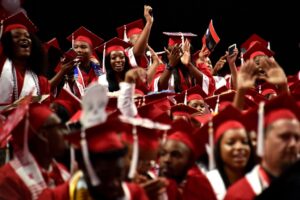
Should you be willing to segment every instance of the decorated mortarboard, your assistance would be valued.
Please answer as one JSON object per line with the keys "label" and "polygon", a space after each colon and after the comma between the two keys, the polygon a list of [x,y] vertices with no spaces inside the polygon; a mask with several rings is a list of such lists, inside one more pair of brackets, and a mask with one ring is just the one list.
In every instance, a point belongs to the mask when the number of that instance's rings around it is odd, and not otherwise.
{"label": "decorated mortarboard", "polygon": [[92,83],[87,87],[84,95],[82,98],[82,111],[80,119],[80,121],[85,128],[91,127],[92,126],[96,124],[103,123],[107,118],[106,108],[108,101],[107,90],[108,89],[103,86],[96,83]]}
{"label": "decorated mortarboard", "polygon": [[257,56],[267,56],[269,57],[274,56],[275,53],[267,48],[268,47],[263,46],[262,44],[258,42],[254,42],[254,44],[249,48],[247,50],[243,55],[243,57],[244,61],[248,61],[247,60],[255,58]]}
{"label": "decorated mortarboard", "polygon": [[140,34],[142,31],[144,27],[144,24],[143,19],[139,19],[139,20],[134,21],[130,23],[123,25],[117,28],[118,37],[123,40],[127,42],[128,42],[130,37],[135,34]]}
{"label": "decorated mortarboard", "polygon": [[74,41],[80,41],[88,43],[92,48],[98,47],[99,45],[103,43],[104,40],[86,28],[82,26],[81,26],[70,35],[66,38],[71,42],[72,42],[72,47],[74,47]]}
{"label": "decorated mortarboard", "polygon": [[74,115],[77,111],[81,109],[81,100],[73,94],[67,90],[63,88],[62,88],[59,94],[53,101],[54,102],[63,106],[67,111],[70,117]]}
{"label": "decorated mortarboard", "polygon": [[240,47],[242,52],[244,53],[257,42],[261,44],[263,46],[267,48],[268,44],[268,42],[264,39],[260,37],[260,36],[256,34],[252,34],[244,43],[242,43]]}
{"label": "decorated mortarboard", "polygon": [[196,37],[197,35],[193,33],[187,32],[163,32],[163,34],[168,36],[169,38],[168,42],[168,46],[174,46],[176,44],[180,44],[178,45],[182,44],[183,45],[185,41],[185,39],[186,39],[190,40],[192,37]]}
{"label": "decorated mortarboard", "polygon": [[213,21],[211,19],[208,27],[205,33],[202,38],[202,45],[207,47],[206,48],[210,51],[211,53],[219,42],[220,40],[220,39],[213,25]]}
{"label": "decorated mortarboard", "polygon": [[24,29],[28,31],[34,33],[38,31],[37,27],[36,27],[30,19],[26,16],[24,12],[20,11],[22,12],[19,12],[10,16],[3,21],[3,33],[10,31],[14,29]]}

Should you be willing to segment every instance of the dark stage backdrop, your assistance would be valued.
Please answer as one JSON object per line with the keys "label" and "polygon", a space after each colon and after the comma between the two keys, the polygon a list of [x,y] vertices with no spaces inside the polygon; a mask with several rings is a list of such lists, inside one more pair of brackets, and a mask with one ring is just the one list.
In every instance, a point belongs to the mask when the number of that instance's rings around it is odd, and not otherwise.
{"label": "dark stage backdrop", "polygon": [[292,74],[300,69],[300,51],[299,47],[300,37],[300,11],[296,5],[296,1],[272,1],[254,0],[250,1],[236,0],[167,0],[86,0],[79,1],[69,0],[26,0],[24,6],[29,16],[40,29],[39,36],[44,42],[56,36],[65,51],[71,46],[65,39],[70,33],[82,25],[94,32],[104,39],[108,40],[116,35],[116,27],[130,22],[143,17],[143,4],[150,4],[153,8],[154,23],[150,38],[149,44],[157,51],[161,51],[167,42],[167,38],[161,33],[164,31],[173,31],[192,32],[198,34],[198,37],[193,39],[192,42],[195,51],[201,47],[201,39],[209,23],[210,19],[213,19],[215,29],[221,39],[211,57],[213,64],[222,55],[230,44],[237,43],[238,47],[245,40],[254,32],[271,42],[271,49],[276,53],[275,57],[285,70],[287,74]]}

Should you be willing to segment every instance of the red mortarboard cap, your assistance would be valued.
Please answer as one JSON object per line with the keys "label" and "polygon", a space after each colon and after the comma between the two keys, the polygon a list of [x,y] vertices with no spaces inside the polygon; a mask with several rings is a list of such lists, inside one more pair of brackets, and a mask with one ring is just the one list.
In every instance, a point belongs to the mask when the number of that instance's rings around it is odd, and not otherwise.
{"label": "red mortarboard cap", "polygon": [[173,96],[177,93],[171,92],[157,92],[159,93],[154,93],[146,95],[143,97],[145,102],[143,103],[148,104],[154,101],[160,100],[169,96]]}
{"label": "red mortarboard cap", "polygon": [[206,96],[207,98],[207,95],[202,89],[199,85],[197,85],[193,87],[188,89],[187,91],[183,91],[183,92],[175,96],[174,99],[175,99],[177,103],[184,103],[185,97],[186,94],[187,96],[187,101],[190,101],[196,99],[200,100],[205,98]]}
{"label": "red mortarboard cap", "polygon": [[210,113],[204,114],[194,113],[192,116],[192,120],[195,120],[202,126],[210,120],[213,116],[214,115]]}
{"label": "red mortarboard cap", "polygon": [[294,83],[290,85],[289,88],[291,92],[295,93],[299,93],[300,91],[300,80],[296,80],[298,81],[292,82]]}
{"label": "red mortarboard cap", "polygon": [[255,42],[257,42],[261,44],[263,46],[267,48],[268,44],[268,42],[256,34],[252,34],[240,47],[242,48],[240,49],[244,49],[243,52],[247,51],[249,48],[253,46]]}
{"label": "red mortarboard cap", "polygon": [[168,45],[170,46],[174,46],[176,44],[180,44],[184,43],[185,39],[186,39],[190,40],[192,36],[193,37],[196,37],[197,35],[192,33],[186,32],[188,33],[178,32],[163,32],[163,34],[169,36]]}
{"label": "red mortarboard cap", "polygon": [[261,91],[261,94],[264,96],[271,94],[275,94],[279,93],[277,91],[277,87],[276,89],[275,85],[265,82],[266,83],[264,83],[259,86]]}
{"label": "red mortarboard cap", "polygon": [[[232,90],[227,92],[226,92],[219,95],[215,95],[210,97],[205,98],[205,102],[209,105],[211,109],[215,109],[218,102],[217,102],[219,97],[219,111],[223,109],[225,107],[233,102],[236,92]],[[245,98],[245,104],[244,109],[248,109],[249,108],[257,105],[255,102],[248,98]]]}
{"label": "red mortarboard cap", "polygon": [[29,18],[22,12],[22,11],[10,16],[4,20],[3,24],[4,28],[3,27],[4,33],[18,28],[25,29],[29,32],[36,33],[38,29],[37,28]]}
{"label": "red mortarboard cap", "polygon": [[124,33],[126,30],[126,37],[130,38],[132,35],[136,34],[140,34],[142,31],[144,27],[144,24],[143,19],[139,19],[139,20],[134,21],[125,25],[121,26],[117,28],[118,37],[121,39],[125,40],[127,38],[124,38],[125,34]]}
{"label": "red mortarboard cap", "polygon": [[[281,94],[267,102],[266,103],[264,107],[264,115],[265,117],[264,122],[265,120],[264,126],[268,125],[278,119],[283,118],[288,118],[292,117],[291,112],[295,116],[300,120],[300,111],[295,99],[289,94],[283,93],[285,94]],[[248,112],[244,114],[244,116],[247,121],[246,127],[249,131],[253,130],[257,131],[258,123],[258,106],[256,106],[248,111]]]}
{"label": "red mortarboard cap", "polygon": [[82,26],[79,28],[66,38],[73,43],[73,38],[74,40],[75,41],[82,41],[87,43],[92,47],[96,47],[103,43],[104,40],[86,28]]}
{"label": "red mortarboard cap", "polygon": [[138,113],[141,117],[153,119],[157,117],[171,108],[171,106],[169,101],[166,97],[155,101],[153,101],[150,103],[140,107],[138,107]]}
{"label": "red mortarboard cap", "polygon": [[125,42],[122,40],[116,37],[113,38],[95,49],[96,50],[101,53],[105,50],[105,56],[109,54],[110,54],[111,51],[125,51],[126,48],[131,47],[131,45],[129,43]]}
{"label": "red mortarboard cap", "polygon": [[274,55],[275,53],[259,43],[260,42],[256,42],[248,49],[247,50],[243,55],[244,60],[247,61],[247,60],[255,58],[257,56],[266,56],[270,57]]}
{"label": "red mortarboard cap", "polygon": [[[103,153],[124,148],[124,145],[121,140],[119,134],[121,134],[125,131],[131,130],[128,125],[123,123],[119,120],[117,119],[113,119],[115,120],[109,120],[104,123],[89,128],[85,130],[88,149],[90,151],[94,153]],[[76,132],[65,136],[65,139],[71,143],[76,148],[81,148],[80,146],[81,136],[81,132]],[[117,126],[115,125],[118,124]]]}
{"label": "red mortarboard cap", "polygon": [[198,151],[198,147],[199,147],[195,138],[195,135],[193,135],[194,130],[195,130],[190,123],[185,120],[181,119],[178,119],[173,122],[171,126],[173,127],[168,131],[168,140],[174,140],[182,142],[188,147],[190,148],[194,155],[195,156],[196,156]]}
{"label": "red mortarboard cap", "polygon": [[170,112],[171,112],[171,116],[189,116],[197,112],[198,112],[198,110],[194,108],[187,106],[183,104],[177,104],[179,105],[172,106]]}
{"label": "red mortarboard cap", "polygon": [[44,44],[45,49],[48,51],[50,47],[51,48],[52,47],[60,51],[61,51],[61,49],[58,42],[57,38],[52,38],[52,39],[45,43]]}
{"label": "red mortarboard cap", "polygon": [[[226,131],[230,129],[244,128],[244,123],[242,115],[240,111],[233,107],[233,106],[229,105],[212,118],[212,124],[214,139],[214,143],[216,143],[223,134]],[[209,122],[206,123],[206,124],[195,132],[200,151],[199,153],[202,154],[205,152],[205,144],[207,144],[209,140]]]}
{"label": "red mortarboard cap", "polygon": [[211,53],[219,42],[220,40],[220,39],[215,30],[213,25],[213,21],[211,20],[207,29],[205,33],[202,38],[202,44],[206,46],[207,50],[208,49]]}
{"label": "red mortarboard cap", "polygon": [[[157,150],[159,146],[161,136],[162,137],[163,132],[154,129],[150,129],[138,126],[137,128],[137,132],[138,138],[139,148],[146,150],[151,150],[149,151]],[[129,144],[133,144],[133,134],[129,131],[122,134],[122,139],[125,141],[131,143]]]}
{"label": "red mortarboard cap", "polygon": [[[34,134],[38,133],[38,130],[44,125],[46,121],[50,116],[50,115],[54,114],[50,109],[50,108],[42,104],[33,103],[35,104],[29,104],[29,119],[30,127],[28,131],[28,141]],[[11,133],[13,137],[13,144],[14,144],[16,148],[21,147],[23,146],[24,142],[24,129],[25,131],[24,123],[22,123],[14,129]],[[25,119],[25,115],[24,114],[23,119]],[[33,132],[34,129],[37,132]]]}
{"label": "red mortarboard cap", "polygon": [[52,102],[54,102],[61,105],[67,110],[70,117],[74,115],[77,111],[81,109],[81,100],[77,97],[68,91],[63,88],[62,89],[59,94],[59,96]]}
{"label": "red mortarboard cap", "polygon": [[228,91],[230,89],[226,88],[228,87],[224,85],[220,87],[214,91],[214,95],[217,95]]}
{"label": "red mortarboard cap", "polygon": [[266,98],[261,94],[256,91],[257,90],[252,89],[248,89],[246,94],[245,97],[251,100],[252,101],[253,101],[257,104],[262,101],[266,101]]}
{"label": "red mortarboard cap", "polygon": [[300,80],[300,70],[297,74],[293,75],[291,75],[287,76],[288,81],[288,85],[290,86],[297,81]]}

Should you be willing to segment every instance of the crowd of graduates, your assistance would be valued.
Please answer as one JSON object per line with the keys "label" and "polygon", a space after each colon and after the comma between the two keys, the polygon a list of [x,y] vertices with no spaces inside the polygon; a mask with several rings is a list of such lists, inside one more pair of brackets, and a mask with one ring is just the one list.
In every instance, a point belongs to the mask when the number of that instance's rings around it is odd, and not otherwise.
{"label": "crowd of graduates", "polygon": [[42,43],[36,35],[37,27],[23,12],[18,12],[1,20],[0,36],[0,199],[57,199],[88,200],[92,199],[119,200],[204,200],[299,199],[300,194],[298,190],[300,146],[300,73],[287,75],[284,69],[276,61],[276,55],[270,48],[269,42],[254,33],[242,44],[233,45],[214,65],[209,59],[220,40],[211,22],[202,39],[202,48],[197,51],[191,49],[192,41],[198,35],[188,32],[163,32],[169,38],[167,47],[161,52],[154,51],[148,42],[153,24],[152,6],[144,5],[144,17],[116,28],[116,37],[106,41],[82,25],[72,33],[66,33],[66,38],[70,43],[70,49],[65,52],[61,49],[57,38]]}

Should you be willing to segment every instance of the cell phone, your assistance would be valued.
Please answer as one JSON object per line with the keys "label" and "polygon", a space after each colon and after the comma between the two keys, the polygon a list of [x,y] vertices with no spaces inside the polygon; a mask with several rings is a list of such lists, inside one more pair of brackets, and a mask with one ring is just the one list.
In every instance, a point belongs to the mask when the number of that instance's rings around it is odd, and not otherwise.
{"label": "cell phone", "polygon": [[64,54],[65,59],[69,61],[75,59],[77,56],[76,50],[75,52],[72,48],[70,49],[66,52]]}
{"label": "cell phone", "polygon": [[232,55],[234,52],[235,47],[236,49],[236,44],[233,44],[228,47],[228,51],[229,55]]}

